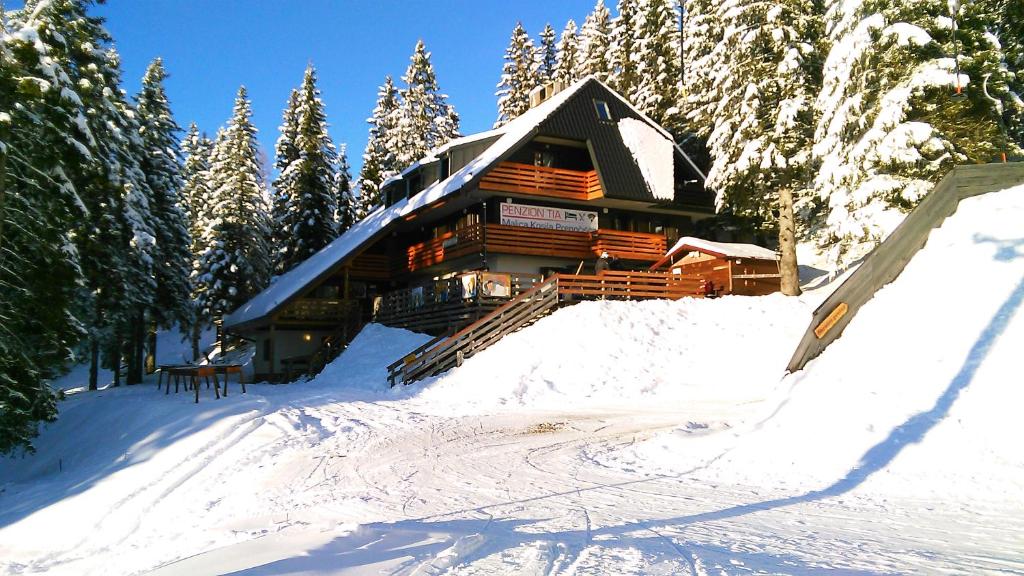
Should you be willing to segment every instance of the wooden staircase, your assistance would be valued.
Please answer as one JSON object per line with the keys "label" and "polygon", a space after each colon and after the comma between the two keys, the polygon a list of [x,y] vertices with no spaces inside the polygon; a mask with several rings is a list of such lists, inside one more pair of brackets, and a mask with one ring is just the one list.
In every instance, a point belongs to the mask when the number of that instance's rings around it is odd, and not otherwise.
{"label": "wooden staircase", "polygon": [[362,319],[362,315],[357,311],[353,314],[349,314],[339,327],[325,339],[319,348],[310,356],[308,368],[306,374],[308,378],[312,378],[320,372],[343,352],[350,343],[366,324]]}
{"label": "wooden staircase", "polygon": [[451,335],[441,335],[388,366],[388,380],[390,385],[407,384],[442,373],[461,364],[466,359],[490,346],[505,336],[528,326],[563,305],[573,304],[584,299],[610,299],[627,300],[650,299],[676,299],[684,297],[703,297],[705,293],[705,281],[698,278],[684,278],[670,273],[654,272],[609,272],[599,275],[570,275],[556,274],[486,316]]}

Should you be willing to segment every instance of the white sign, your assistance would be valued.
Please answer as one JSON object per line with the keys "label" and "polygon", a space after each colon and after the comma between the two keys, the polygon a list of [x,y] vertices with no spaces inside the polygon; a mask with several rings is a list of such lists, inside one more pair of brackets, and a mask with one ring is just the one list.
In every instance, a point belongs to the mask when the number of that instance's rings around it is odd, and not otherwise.
{"label": "white sign", "polygon": [[506,202],[500,204],[500,224],[506,225],[555,230],[583,232],[593,232],[598,230],[598,214],[595,212],[556,208],[525,205]]}

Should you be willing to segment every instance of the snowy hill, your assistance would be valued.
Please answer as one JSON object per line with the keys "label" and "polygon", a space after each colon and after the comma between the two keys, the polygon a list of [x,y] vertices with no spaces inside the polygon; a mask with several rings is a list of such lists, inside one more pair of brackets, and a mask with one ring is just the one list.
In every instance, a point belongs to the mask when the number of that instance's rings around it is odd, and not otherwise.
{"label": "snowy hill", "polygon": [[272,574],[602,574],[1019,573],[1024,570],[1024,454],[1018,448],[1015,413],[1024,399],[1016,357],[1024,342],[1024,238],[1024,187],[966,200],[895,281],[864,306],[841,338],[801,373],[783,377],[782,371],[820,295],[637,303],[590,302],[564,309],[491,347],[448,374],[399,391],[386,388],[384,366],[426,340],[422,335],[371,325],[314,381],[286,386],[254,385],[217,402],[205,394],[197,407],[186,394],[165,396],[150,385],[73,396],[61,404],[61,419],[42,432],[35,457],[0,462],[0,572],[12,574]]}

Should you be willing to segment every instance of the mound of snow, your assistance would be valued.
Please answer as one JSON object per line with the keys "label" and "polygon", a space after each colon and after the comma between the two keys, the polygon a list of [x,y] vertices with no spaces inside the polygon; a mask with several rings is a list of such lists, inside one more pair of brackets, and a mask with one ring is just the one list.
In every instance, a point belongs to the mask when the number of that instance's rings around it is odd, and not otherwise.
{"label": "mound of snow", "polygon": [[402,329],[391,328],[376,323],[366,325],[336,360],[327,366],[309,384],[316,386],[342,386],[350,389],[382,392],[388,389],[387,380],[387,366],[396,360],[430,340],[431,336]]}
{"label": "mound of snow", "polygon": [[957,213],[936,230],[897,280],[877,293],[862,309],[840,338],[803,371],[787,378],[775,412],[737,437],[694,438],[684,429],[615,456],[621,466],[652,465],[661,470],[695,467],[703,454],[726,453],[702,473],[709,479],[748,485],[771,485],[809,490],[812,496],[838,495],[856,489],[918,497],[989,499],[1022,505],[1024,454],[1019,448],[1019,411],[1024,401],[1019,355],[1024,346],[1024,231],[1024,186],[962,201]]}
{"label": "mound of snow", "polygon": [[525,330],[509,335],[459,368],[428,382],[420,398],[438,406],[445,406],[457,412],[477,410],[484,407],[528,407],[534,409],[657,407],[669,410],[697,401],[712,401],[727,405],[762,397],[781,379],[787,358],[809,320],[809,309],[800,299],[776,296],[631,302],[591,301],[562,309]]}

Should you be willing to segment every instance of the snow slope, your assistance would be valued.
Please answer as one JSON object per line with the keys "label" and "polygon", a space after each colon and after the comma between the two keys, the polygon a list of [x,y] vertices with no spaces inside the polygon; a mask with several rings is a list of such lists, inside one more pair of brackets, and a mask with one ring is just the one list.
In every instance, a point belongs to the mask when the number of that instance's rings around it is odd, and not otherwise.
{"label": "snow slope", "polygon": [[314,381],[284,386],[258,384],[217,402],[205,393],[197,407],[186,394],[164,396],[148,385],[75,395],[61,404],[62,418],[41,433],[36,456],[0,462],[0,574],[818,574],[1024,574],[1024,461],[1015,414],[1024,399],[1017,357],[1024,341],[1024,232],[1024,187],[965,201],[901,275],[865,306],[841,338],[803,372],[782,378],[782,370],[821,295],[634,303],[588,302],[560,311],[489,348],[446,375],[398,391],[386,388],[384,366],[426,340],[422,335],[371,325]]}

